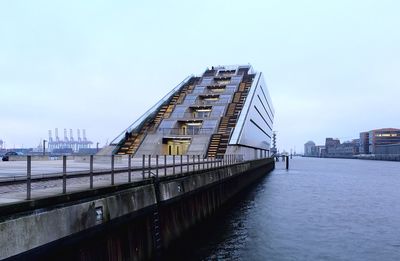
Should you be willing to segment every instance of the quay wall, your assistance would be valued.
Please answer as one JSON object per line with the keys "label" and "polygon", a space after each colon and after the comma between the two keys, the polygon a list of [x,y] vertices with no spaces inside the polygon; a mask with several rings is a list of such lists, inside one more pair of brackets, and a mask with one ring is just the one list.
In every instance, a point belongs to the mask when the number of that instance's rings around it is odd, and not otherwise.
{"label": "quay wall", "polygon": [[120,185],[62,196],[27,202],[23,204],[0,207],[0,226],[0,258],[35,260],[147,260],[156,257],[190,228],[210,217],[225,203],[241,190],[270,172],[274,167],[274,161],[270,159],[260,159],[212,169],[195,171],[185,174],[150,179],[140,182]]}

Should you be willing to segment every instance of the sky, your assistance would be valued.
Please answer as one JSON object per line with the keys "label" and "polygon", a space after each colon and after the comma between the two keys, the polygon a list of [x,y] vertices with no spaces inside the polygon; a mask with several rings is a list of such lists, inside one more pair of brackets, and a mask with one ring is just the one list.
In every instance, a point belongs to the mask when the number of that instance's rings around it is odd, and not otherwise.
{"label": "sky", "polygon": [[400,127],[400,15],[400,1],[378,0],[374,1],[362,0],[344,1],[269,0],[225,1],[210,0],[194,1],[42,1],[0,0],[0,137],[8,148],[19,147],[35,147],[48,136],[48,130],[58,128],[61,137],[64,129],[86,129],[88,138],[101,146],[112,140],[188,75],[201,75],[206,68],[214,65],[251,64],[256,71],[263,72],[275,110],[274,129],[277,133],[277,149],[302,151],[304,142],[312,140],[319,144],[324,143],[325,137],[339,138],[343,141],[359,137],[359,132],[377,128]]}

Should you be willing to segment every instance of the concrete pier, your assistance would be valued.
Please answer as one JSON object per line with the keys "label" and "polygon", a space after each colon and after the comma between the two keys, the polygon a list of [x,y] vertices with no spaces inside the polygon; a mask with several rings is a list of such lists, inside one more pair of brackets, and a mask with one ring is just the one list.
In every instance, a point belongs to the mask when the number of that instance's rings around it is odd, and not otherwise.
{"label": "concrete pier", "polygon": [[0,206],[0,240],[1,244],[0,259],[7,258],[13,259],[22,258],[33,260],[53,259],[62,260],[144,260],[156,257],[159,254],[191,227],[210,216],[234,195],[254,181],[270,172],[274,167],[274,161],[269,158],[216,167],[211,169],[198,169],[186,173],[166,176],[110,186],[85,191],[73,192]]}

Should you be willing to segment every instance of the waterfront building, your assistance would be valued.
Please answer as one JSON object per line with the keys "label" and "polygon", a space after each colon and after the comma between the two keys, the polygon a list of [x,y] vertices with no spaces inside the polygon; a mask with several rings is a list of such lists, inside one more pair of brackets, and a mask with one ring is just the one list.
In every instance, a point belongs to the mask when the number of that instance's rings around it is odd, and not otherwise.
{"label": "waterfront building", "polygon": [[218,66],[209,68],[200,76],[189,76],[157,103],[153,107],[119,135],[108,147],[103,149],[99,154],[113,154],[122,155],[127,154],[139,156],[144,155],[204,155],[204,157],[222,157],[226,154],[235,154],[250,158],[269,155],[270,151],[274,116],[274,111],[267,87],[261,72],[257,72],[249,65],[241,66]]}
{"label": "waterfront building", "polygon": [[339,139],[327,138],[326,137],[324,157],[351,157],[354,155],[359,154],[360,140],[358,139],[341,143]]}
{"label": "waterfront building", "polygon": [[400,143],[400,129],[392,128],[384,128],[380,129],[377,129],[369,131],[369,153],[373,154],[377,154],[376,151],[377,147],[386,145],[390,145],[398,143]]}
{"label": "waterfront building", "polygon": [[334,150],[336,146],[340,145],[340,141],[339,139],[327,138],[326,137],[325,144],[326,154],[329,155],[330,155],[332,150]]}
{"label": "waterfront building", "polygon": [[400,143],[396,143],[394,144],[380,145],[375,147],[375,154],[384,155],[400,155]]}
{"label": "waterfront building", "polygon": [[369,132],[361,132],[360,135],[360,146],[359,150],[360,154],[369,154]]}
{"label": "waterfront building", "polygon": [[304,144],[304,155],[307,156],[316,156],[316,144],[312,141],[308,141],[308,142]]}
{"label": "waterfront building", "polygon": [[324,145],[317,145],[316,148],[317,156],[320,157],[325,157],[326,155],[326,150]]}
{"label": "waterfront building", "polygon": [[360,133],[360,154],[400,154],[400,153],[394,153],[397,151],[396,147],[399,142],[400,144],[400,129],[392,128],[383,128],[381,129],[376,129]]}

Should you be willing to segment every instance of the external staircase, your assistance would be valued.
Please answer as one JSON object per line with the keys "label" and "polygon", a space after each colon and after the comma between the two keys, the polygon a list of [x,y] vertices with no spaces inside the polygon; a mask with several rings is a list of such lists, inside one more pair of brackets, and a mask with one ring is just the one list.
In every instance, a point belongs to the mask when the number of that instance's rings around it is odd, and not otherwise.
{"label": "external staircase", "polygon": [[126,132],[124,140],[123,138],[114,151],[115,154],[122,155],[127,155],[125,154],[134,155],[138,148],[143,141],[147,134],[147,133],[155,131],[158,127],[163,119],[169,118],[176,105],[182,103],[187,94],[191,92],[199,79],[198,77],[192,77],[182,88],[172,95],[165,103],[161,105],[156,114],[152,118],[151,116],[147,119],[145,121],[139,129],[138,131]]}
{"label": "external staircase", "polygon": [[222,117],[219,124],[217,133],[212,135],[210,141],[207,151],[207,157],[223,157],[227,149],[230,137],[231,131],[236,125],[238,118],[243,107],[246,99],[254,78],[254,75],[244,75],[243,79],[234,95],[231,103],[229,104],[224,117]]}

